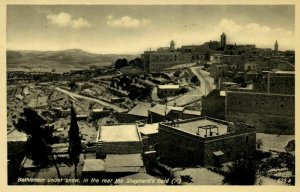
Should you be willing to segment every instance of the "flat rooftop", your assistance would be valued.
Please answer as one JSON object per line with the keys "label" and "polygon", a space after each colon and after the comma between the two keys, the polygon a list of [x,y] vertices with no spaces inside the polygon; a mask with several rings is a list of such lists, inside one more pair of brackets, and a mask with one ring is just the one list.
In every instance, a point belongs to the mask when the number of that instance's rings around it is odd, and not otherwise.
{"label": "flat rooftop", "polygon": [[123,155],[117,154],[108,154],[106,157],[105,161],[106,171],[109,172],[139,172],[142,167],[144,166],[141,154],[121,154]]}
{"label": "flat rooftop", "polygon": [[[205,137],[206,131],[206,129],[200,128],[199,129],[199,135],[197,134],[198,132],[198,127],[211,126],[218,127],[218,133],[219,135],[223,135],[228,133],[228,126],[226,122],[219,122],[215,121],[205,118],[201,119],[197,119],[191,120],[184,122],[180,122],[175,125],[177,126],[171,126],[175,129],[194,135],[202,137]],[[212,132],[213,132],[212,136],[216,136],[217,130],[216,128],[212,128],[211,131]],[[208,128],[207,133],[207,137],[211,137],[210,135],[210,131]]]}
{"label": "flat rooftop", "polygon": [[100,126],[100,128],[98,132],[98,136],[97,140],[99,141],[110,142],[123,142],[140,141],[140,137],[138,132],[136,124],[128,124],[124,125],[110,125]]}
{"label": "flat rooftop", "polygon": [[138,128],[140,132],[141,133],[145,135],[153,134],[157,134],[158,133],[158,129],[159,125],[158,123],[153,123],[155,124],[146,124],[142,126],[141,126]]}
{"label": "flat rooftop", "polygon": [[96,113],[100,113],[104,111],[103,110],[102,108],[98,109],[92,109],[92,112]]}
{"label": "flat rooftop", "polygon": [[84,162],[83,170],[81,171],[86,172],[105,172],[105,162],[103,160],[99,159],[85,159]]}
{"label": "flat rooftop", "polygon": [[173,110],[174,111],[183,111],[184,109],[184,107],[168,106],[167,105],[167,109],[165,105],[157,104],[155,106],[149,109],[149,111],[150,111],[154,113],[159,114],[163,116],[167,114]]}
{"label": "flat rooftop", "polygon": [[7,137],[7,141],[10,142],[26,142],[27,140],[27,136],[26,134],[15,129],[16,130],[11,131],[13,132],[8,133]]}
{"label": "flat rooftop", "polygon": [[127,113],[129,114],[139,116],[148,117],[148,111],[151,107],[151,103],[141,102],[139,103],[132,109]]}
{"label": "flat rooftop", "polygon": [[273,73],[280,74],[295,74],[295,71],[285,71],[279,70]]}
{"label": "flat rooftop", "polygon": [[184,114],[194,115],[201,116],[201,112],[200,111],[188,110],[184,110],[183,113]]}
{"label": "flat rooftop", "polygon": [[165,85],[158,85],[158,88],[161,89],[179,89],[180,88],[179,85],[172,85],[169,84]]}

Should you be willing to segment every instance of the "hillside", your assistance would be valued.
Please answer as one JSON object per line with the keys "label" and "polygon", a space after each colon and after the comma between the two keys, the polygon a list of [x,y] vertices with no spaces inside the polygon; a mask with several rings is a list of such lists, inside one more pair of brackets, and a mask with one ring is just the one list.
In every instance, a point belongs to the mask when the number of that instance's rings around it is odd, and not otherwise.
{"label": "hillside", "polygon": [[24,70],[47,69],[53,69],[66,71],[74,69],[83,68],[88,68],[93,65],[101,66],[105,66],[109,65],[119,58],[125,58],[129,60],[136,58],[139,55],[134,55],[100,54],[95,54],[91,53],[78,49],[69,49],[71,50],[55,51],[23,51],[7,50],[7,70],[20,70],[24,69]]}

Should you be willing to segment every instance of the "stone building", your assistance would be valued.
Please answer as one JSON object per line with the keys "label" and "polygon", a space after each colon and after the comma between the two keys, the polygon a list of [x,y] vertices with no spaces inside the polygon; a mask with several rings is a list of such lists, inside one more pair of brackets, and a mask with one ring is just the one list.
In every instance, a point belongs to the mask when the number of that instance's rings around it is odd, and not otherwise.
{"label": "stone building", "polygon": [[243,91],[227,91],[225,99],[225,120],[230,121],[248,123],[256,126],[256,132],[263,132],[277,134],[295,134],[295,96],[291,94],[268,93]]}
{"label": "stone building", "polygon": [[224,120],[225,118],[225,96],[220,95],[220,91],[218,90],[212,90],[207,96],[203,96],[202,99],[202,107],[201,114],[204,116],[206,116]]}
{"label": "stone building", "polygon": [[157,90],[157,94],[159,97],[163,97],[174,96],[180,94],[181,89],[179,85],[158,85]]}
{"label": "stone building", "polygon": [[243,62],[241,63],[237,66],[240,71],[247,71],[258,70],[259,68],[258,64],[255,62]]}
{"label": "stone building", "polygon": [[171,41],[170,46],[171,47],[168,47],[158,48],[157,51],[145,51],[141,56],[144,70],[148,72],[157,72],[173,66],[177,64],[190,63],[192,60],[192,54],[190,53],[183,53],[175,49],[175,45],[174,41]]}
{"label": "stone building", "polygon": [[242,157],[251,157],[255,151],[256,145],[256,138],[255,127],[247,124],[238,124],[206,117],[202,117],[176,122],[160,123],[159,127],[158,152],[159,156],[168,164],[172,164],[175,166],[194,166],[198,165],[203,166],[218,166],[223,163],[236,160]]}
{"label": "stone building", "polygon": [[96,109],[92,109],[91,108],[90,115],[92,119],[96,119],[100,118],[107,117],[112,113],[112,110],[104,108],[98,108]]}
{"label": "stone building", "polygon": [[158,123],[155,123],[151,124],[140,124],[139,123],[138,128],[143,140],[144,151],[149,151],[154,150],[156,145],[157,145],[158,139],[158,129],[159,125]]}
{"label": "stone building", "polygon": [[118,121],[118,122],[125,123],[134,123],[138,121],[141,122],[147,122],[148,120],[148,111],[152,106],[153,108],[154,104],[143,102],[139,102],[138,104],[127,113],[119,113],[115,114],[115,116]]}
{"label": "stone building", "polygon": [[182,119],[184,108],[185,107],[179,107],[169,106],[158,104],[156,104],[156,105],[150,108],[148,112],[148,114],[149,122],[152,123],[161,122],[167,120],[173,120]]}
{"label": "stone building", "polygon": [[286,94],[290,94],[294,95],[295,93],[295,71],[279,71],[281,70],[273,72],[268,73],[268,78],[267,82],[268,82],[267,88],[267,92],[270,93]]}
{"label": "stone building", "polygon": [[214,78],[215,82],[217,82],[220,76],[221,77],[225,77],[227,72],[229,71],[230,67],[228,64],[212,64],[210,67],[210,76]]}
{"label": "stone building", "polygon": [[114,114],[114,116],[117,120],[118,122],[123,123],[155,123],[167,120],[178,119],[186,119],[193,118],[201,116],[201,112],[200,111],[188,110],[183,107],[169,106],[164,105],[160,104],[141,102],[139,102],[136,106],[127,113],[118,113]]}
{"label": "stone building", "polygon": [[72,111],[68,108],[69,109],[64,109],[61,107],[55,107],[57,108],[53,108],[53,110],[56,114],[56,117],[61,118],[70,116],[71,112]]}
{"label": "stone building", "polygon": [[136,124],[115,124],[113,125],[104,125],[99,128],[97,137],[96,141],[97,145],[97,154],[103,155],[112,154],[137,154],[142,153],[143,149],[142,139],[137,126]]}

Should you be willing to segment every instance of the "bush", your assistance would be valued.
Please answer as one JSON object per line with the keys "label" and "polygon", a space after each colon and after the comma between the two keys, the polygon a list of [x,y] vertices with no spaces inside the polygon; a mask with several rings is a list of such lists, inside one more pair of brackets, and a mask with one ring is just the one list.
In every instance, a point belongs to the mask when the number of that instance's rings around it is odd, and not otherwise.
{"label": "bush", "polygon": [[196,85],[200,84],[200,82],[198,78],[196,77],[198,76],[194,76],[191,78],[191,82]]}
{"label": "bush", "polygon": [[181,73],[180,69],[179,71],[178,69],[175,73],[174,71],[174,77],[179,77]]}
{"label": "bush", "polygon": [[258,150],[256,152],[255,150],[254,157],[256,160],[259,160],[270,157],[271,156],[271,152],[266,152]]}
{"label": "bush", "polygon": [[181,87],[180,93],[183,94],[188,92],[188,88],[184,87],[182,89]]}
{"label": "bush", "polygon": [[290,140],[286,146],[285,145],[285,149],[287,152],[291,152],[295,151],[295,140],[291,140],[291,142]]}
{"label": "bush", "polygon": [[229,170],[225,175],[223,182],[228,184],[235,185],[254,185],[256,181],[256,169],[252,161],[248,160],[240,159],[233,163],[232,166],[229,167]]}

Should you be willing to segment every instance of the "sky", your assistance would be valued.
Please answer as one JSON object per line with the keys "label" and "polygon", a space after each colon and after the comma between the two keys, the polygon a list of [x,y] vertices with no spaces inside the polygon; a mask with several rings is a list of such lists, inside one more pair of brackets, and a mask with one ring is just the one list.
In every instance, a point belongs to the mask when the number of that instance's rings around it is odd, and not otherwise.
{"label": "sky", "polygon": [[265,48],[273,48],[276,40],[278,41],[280,50],[295,50],[295,7],[291,5],[41,5],[7,5],[7,50],[50,50],[81,49],[92,53],[113,54],[139,54],[146,50],[169,46],[169,41],[174,40],[177,48],[183,45],[199,45],[210,40],[220,41],[220,36],[223,31],[227,36],[227,43],[248,44],[254,44],[258,47]]}

